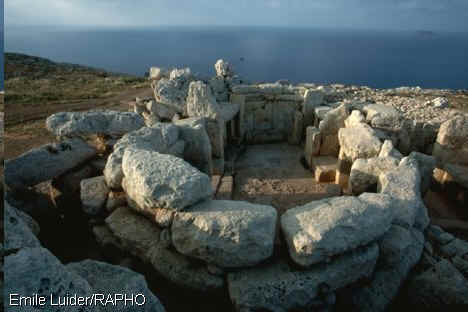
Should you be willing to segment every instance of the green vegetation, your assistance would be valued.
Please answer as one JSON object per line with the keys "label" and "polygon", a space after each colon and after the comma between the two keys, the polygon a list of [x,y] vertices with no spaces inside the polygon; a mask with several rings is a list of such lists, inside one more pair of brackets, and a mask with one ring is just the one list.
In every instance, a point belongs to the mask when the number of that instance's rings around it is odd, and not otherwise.
{"label": "green vegetation", "polygon": [[111,97],[119,93],[124,89],[133,89],[147,87],[146,78],[111,73],[101,70],[78,65],[62,63],[56,63],[43,58],[13,53],[5,53],[5,101],[8,105],[23,104],[40,105],[44,103],[57,102],[74,102],[91,99],[102,99]]}

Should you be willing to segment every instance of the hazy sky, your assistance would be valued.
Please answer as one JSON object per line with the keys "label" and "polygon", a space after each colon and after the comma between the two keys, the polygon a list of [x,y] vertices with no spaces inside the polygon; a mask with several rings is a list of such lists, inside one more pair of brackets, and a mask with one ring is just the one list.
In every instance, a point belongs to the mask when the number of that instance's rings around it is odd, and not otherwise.
{"label": "hazy sky", "polygon": [[137,26],[176,25],[257,25],[314,27],[391,29],[468,31],[468,0],[140,0],[136,1],[120,0],[6,0],[5,5],[5,25],[58,25]]}

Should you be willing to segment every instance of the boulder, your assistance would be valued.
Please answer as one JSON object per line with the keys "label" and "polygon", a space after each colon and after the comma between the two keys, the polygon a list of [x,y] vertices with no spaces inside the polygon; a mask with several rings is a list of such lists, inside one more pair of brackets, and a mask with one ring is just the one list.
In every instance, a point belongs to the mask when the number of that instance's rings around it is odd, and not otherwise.
{"label": "boulder", "polygon": [[180,253],[203,260],[208,263],[227,268],[253,266],[268,258],[272,255],[275,235],[277,212],[272,206],[257,205],[239,201],[219,200],[211,200],[192,207],[188,211],[178,212],[175,216],[171,228],[173,244]]}
{"label": "boulder", "polygon": [[421,197],[421,175],[419,171],[417,161],[408,157],[404,157],[400,163],[397,169],[389,172],[383,173],[379,176],[377,188],[380,193],[387,194],[392,196],[392,206],[395,211],[395,218],[393,222],[404,227],[409,228],[414,225],[423,230],[429,223],[429,219],[427,214],[427,210]]}
{"label": "boulder", "polygon": [[146,109],[153,115],[157,116],[159,119],[170,120],[177,114],[177,110],[169,106],[165,105],[161,103],[158,103],[154,101],[149,101],[146,105]]}
{"label": "boulder", "polygon": [[321,90],[317,90],[307,89],[304,95],[304,100],[302,108],[302,112],[304,116],[304,124],[306,127],[314,125],[315,115],[315,109],[321,105],[324,101],[324,94]]}
{"label": "boulder", "polygon": [[66,269],[86,280],[96,293],[109,294],[118,294],[128,298],[134,298],[134,302],[139,304],[131,305],[123,301],[118,302],[114,305],[107,305],[101,308],[102,311],[123,311],[164,312],[165,310],[158,298],[150,291],[144,277],[140,274],[121,266],[114,265],[92,260],[84,260],[84,261],[67,264]]}
{"label": "boulder", "polygon": [[468,117],[462,116],[458,116],[444,122],[440,127],[432,153],[437,159],[439,161],[443,163],[452,163],[468,166]]}
{"label": "boulder", "polygon": [[122,166],[122,161],[124,153],[127,148],[134,148],[160,152],[166,154],[171,154],[179,157],[183,156],[185,142],[179,139],[179,128],[171,124],[159,123],[151,127],[144,127],[136,131],[129,133],[124,136],[115,144],[113,153],[108,158],[104,171],[104,176],[109,187],[117,189],[121,188],[123,175]]}
{"label": "boulder", "polygon": [[5,254],[12,253],[24,248],[28,248],[40,247],[40,243],[39,241],[32,231],[32,230],[24,220],[23,213],[18,210],[14,207],[10,205],[7,201],[4,201],[4,236],[3,249]]}
{"label": "boulder", "polygon": [[183,160],[174,156],[151,151],[132,149],[126,149],[123,159],[122,166],[125,178],[123,185],[128,197],[130,206],[136,210],[152,217],[154,216],[154,209],[158,208],[179,211],[200,201],[211,197],[213,193],[210,178]]}
{"label": "boulder", "polygon": [[416,152],[410,152],[409,158],[415,159],[417,162],[421,176],[421,194],[425,194],[429,189],[431,185],[434,170],[436,166],[436,160],[434,156],[428,155],[422,153]]}
{"label": "boulder", "polygon": [[46,123],[46,128],[52,133],[58,137],[88,137],[96,134],[120,137],[126,133],[139,129],[144,126],[144,120],[139,114],[132,112],[107,111],[67,112],[62,112],[54,114],[47,118]]}
{"label": "boulder", "polygon": [[221,117],[221,109],[218,104],[215,97],[212,93],[211,88],[202,81],[195,81],[190,83],[187,99],[187,113],[189,117],[205,117],[215,119]]}
{"label": "boulder", "polygon": [[5,182],[11,189],[20,189],[35,185],[39,183],[52,179],[81,164],[96,155],[96,150],[79,138],[75,138],[58,143],[47,144],[29,151],[16,158],[5,161]]}
{"label": "boulder", "polygon": [[169,79],[172,80],[187,80],[191,78],[192,78],[192,73],[190,68],[186,67],[187,68],[176,68],[170,71],[169,75]]}
{"label": "boulder", "polygon": [[356,197],[347,196],[330,198],[312,202],[303,206],[294,208],[287,211],[281,216],[281,228],[288,246],[291,258],[300,266],[307,267],[313,264],[325,261],[331,257],[370,243],[381,237],[390,227],[393,219],[392,200],[388,195],[366,193]]}
{"label": "boulder", "polygon": [[379,139],[376,132],[372,128],[365,124],[349,128],[343,128],[339,130],[338,137],[340,146],[344,154],[347,158],[353,162],[359,158],[369,158],[378,156],[381,148],[382,144]]}
{"label": "boulder", "polygon": [[369,277],[373,272],[378,256],[378,248],[376,243],[335,258],[329,263],[319,264],[306,271],[297,271],[284,262],[280,261],[266,266],[247,269],[237,272],[229,273],[227,279],[229,294],[235,306],[237,311],[272,311],[277,312],[300,311],[307,311],[321,307],[325,304],[324,299],[334,291],[360,279]]}
{"label": "boulder", "polygon": [[464,277],[449,261],[442,259],[433,267],[417,275],[409,281],[408,290],[408,297],[413,305],[425,309],[445,309],[450,305],[468,305],[468,285],[467,281]]}
{"label": "boulder", "polygon": [[89,215],[97,215],[101,213],[103,209],[107,199],[110,190],[107,186],[104,176],[99,176],[92,178],[82,180],[80,184],[81,186],[80,196],[82,205],[82,209]]}
{"label": "boulder", "polygon": [[423,250],[424,240],[424,236],[420,231],[413,229],[410,231],[400,227],[392,226],[379,243],[381,250],[378,263],[371,281],[352,290],[351,301],[346,305],[358,311],[386,311],[391,302],[397,295],[412,268],[419,262]]}
{"label": "boulder", "polygon": [[367,123],[366,122],[366,120],[364,116],[361,112],[357,110],[353,110],[350,115],[345,121],[344,123],[346,128],[352,127],[354,126],[358,126],[361,124]]}
{"label": "boulder", "polygon": [[367,159],[356,159],[352,165],[349,178],[349,189],[355,196],[365,192],[376,191],[378,181],[380,174],[396,170],[399,164],[399,159],[391,157],[375,157]]}
{"label": "boulder", "polygon": [[227,83],[223,77],[215,76],[215,77],[211,78],[208,83],[218,103],[219,102],[228,102],[229,100],[229,92],[228,88]]}
{"label": "boulder", "polygon": [[220,59],[215,63],[214,68],[215,66],[216,75],[220,77],[230,77],[234,75],[233,69],[230,63],[227,62],[221,59]]}
{"label": "boulder", "polygon": [[403,157],[403,156],[394,146],[392,141],[390,140],[385,140],[384,143],[383,143],[379,154],[378,157],[392,157],[398,159],[399,162]]}
{"label": "boulder", "polygon": [[322,121],[320,122],[319,127],[320,130],[323,135],[328,135],[337,134],[340,128],[345,128],[345,121],[349,115],[348,110],[346,104],[343,104],[338,107],[327,112]]}
{"label": "boulder", "polygon": [[366,119],[370,124],[373,127],[379,128],[383,128],[387,129],[395,126],[400,118],[400,115],[396,109],[389,105],[381,104],[368,104],[363,107],[363,111],[364,111],[366,115]]}
{"label": "boulder", "polygon": [[307,163],[309,167],[311,167],[313,158],[314,157],[319,155],[321,143],[321,137],[319,129],[315,127],[306,127],[306,139],[304,155]]}
{"label": "boulder", "polygon": [[106,219],[106,223],[113,234],[118,238],[119,248],[128,252],[146,262],[152,265],[154,269],[170,281],[180,286],[199,291],[210,291],[220,289],[224,286],[224,281],[223,277],[213,275],[208,272],[205,266],[192,262],[186,257],[172,250],[167,248],[160,242],[161,230],[155,224],[126,207],[121,207],[116,210]]}
{"label": "boulder", "polygon": [[174,124],[178,126],[181,139],[185,142],[184,156],[183,158],[198,169],[210,176],[213,174],[212,152],[212,148],[209,136],[208,135],[206,125],[206,120],[203,118],[187,118],[175,122]]}
{"label": "boulder", "polygon": [[[53,255],[47,249],[38,247],[39,248],[25,248],[14,254],[5,257],[5,267],[9,268],[4,273],[5,282],[4,287],[4,294],[11,294],[7,301],[11,301],[12,296],[19,301],[19,296],[25,296],[30,297],[36,294],[46,297],[45,305],[39,308],[32,307],[27,309],[27,311],[56,311],[57,306],[51,304],[57,304],[59,299],[63,301],[68,296],[77,296],[90,297],[94,292],[88,282],[76,274],[70,271]],[[102,308],[87,304],[80,307],[80,311],[101,311]],[[77,307],[70,305],[64,305],[60,307],[60,311],[77,311]]]}
{"label": "boulder", "polygon": [[175,110],[179,113],[184,114],[185,112],[186,100],[190,78],[186,81],[183,77],[179,80],[174,80],[163,78],[156,82],[153,86],[154,96],[157,102],[164,104]]}

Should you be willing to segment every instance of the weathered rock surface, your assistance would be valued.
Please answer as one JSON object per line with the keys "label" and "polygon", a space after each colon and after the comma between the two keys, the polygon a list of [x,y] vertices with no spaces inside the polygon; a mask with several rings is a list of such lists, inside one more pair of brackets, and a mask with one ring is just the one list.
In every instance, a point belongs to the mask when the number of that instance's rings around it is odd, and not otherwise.
{"label": "weathered rock surface", "polygon": [[357,126],[366,122],[366,120],[364,116],[361,112],[357,110],[353,110],[350,115],[345,121],[344,123],[346,128]]}
{"label": "weathered rock surface", "polygon": [[153,115],[157,116],[160,119],[172,120],[173,117],[177,114],[177,110],[169,106],[165,105],[161,103],[158,103],[154,101],[149,101],[146,105],[146,109]]}
{"label": "weathered rock surface", "polygon": [[80,196],[82,204],[82,208],[87,214],[92,215],[96,215],[100,213],[104,207],[110,190],[107,186],[104,176],[99,176],[94,178],[86,179],[81,181],[81,187]]}
{"label": "weathered rock surface", "polygon": [[13,207],[6,201],[4,203],[4,238],[3,247],[5,254],[11,253],[24,248],[28,248],[40,247],[40,242],[34,234],[31,229],[28,225],[23,219],[20,211]]}
{"label": "weathered rock surface", "polygon": [[125,182],[123,186],[127,194],[130,206],[136,210],[151,216],[155,216],[153,210],[157,208],[179,211],[200,201],[211,197],[213,192],[211,186],[211,179],[205,174],[193,167],[183,160],[174,156],[151,151],[131,149],[126,149],[123,159],[122,166],[125,178]]}
{"label": "weathered rock surface", "polygon": [[318,128],[310,126],[306,128],[306,139],[304,156],[309,167],[313,166],[312,165],[312,161],[313,157],[319,155],[321,143],[321,137],[320,132]]}
{"label": "weathered rock surface", "polygon": [[406,279],[410,271],[418,262],[422,253],[424,242],[424,237],[422,233],[413,229],[409,231],[401,227],[396,226],[392,226],[379,243],[381,253],[379,259],[376,269],[370,282],[360,287],[356,287],[353,291],[352,298],[350,304],[354,309],[361,311],[385,311],[400,289],[401,286]]}
{"label": "weathered rock surface", "polygon": [[382,145],[377,135],[376,131],[367,125],[363,124],[361,125],[349,128],[341,128],[338,134],[339,142],[340,146],[343,151],[344,155],[353,162],[359,158],[369,158],[378,156]]}
{"label": "weathered rock surface", "polygon": [[325,135],[337,134],[339,129],[345,127],[345,121],[349,115],[347,107],[344,103],[338,107],[327,112],[323,119],[320,123],[319,128],[322,134]]}
{"label": "weathered rock surface", "polygon": [[393,157],[399,160],[397,161],[400,161],[403,157],[403,156],[394,146],[391,140],[385,140],[384,143],[383,143],[379,154],[378,157]]}
{"label": "weathered rock surface", "polygon": [[468,282],[463,276],[449,261],[442,259],[432,268],[418,275],[409,282],[409,290],[410,292],[408,296],[414,305],[426,309],[442,309],[447,307],[447,305],[468,305]]}
{"label": "weathered rock surface", "polygon": [[121,294],[129,298],[133,297],[136,302],[140,303],[144,302],[144,305],[131,305],[124,302],[117,302],[116,305],[107,305],[101,308],[102,311],[127,311],[164,312],[165,310],[158,298],[154,295],[150,291],[144,277],[140,274],[123,267],[91,260],[86,260],[80,262],[72,263],[65,265],[66,269],[86,280],[96,293],[109,294]]}
{"label": "weathered rock surface", "polygon": [[220,117],[220,108],[218,104],[214,95],[213,95],[210,87],[201,81],[196,81],[190,83],[187,99],[187,112],[188,116],[193,117],[205,117],[215,119]]}
{"label": "weathered rock surface", "polygon": [[152,127],[144,127],[136,131],[129,133],[124,136],[115,144],[113,153],[108,158],[104,172],[104,176],[109,187],[114,188],[120,188],[121,186],[123,176],[122,165],[122,161],[124,153],[127,148],[134,148],[155,151],[165,154],[170,154],[181,157],[183,156],[185,144],[183,140],[179,140],[179,128],[171,124],[158,123]]}
{"label": "weathered rock surface", "polygon": [[326,305],[323,301],[328,294],[357,280],[371,275],[376,263],[378,255],[378,248],[376,243],[369,246],[338,257],[329,263],[317,265],[306,271],[296,271],[284,262],[279,262],[263,267],[248,269],[228,274],[228,285],[229,293],[237,311],[272,311],[276,312],[299,311],[305,311]]}
{"label": "weathered rock surface", "polygon": [[224,286],[224,278],[210,274],[204,265],[198,265],[192,262],[186,257],[170,249],[168,249],[160,242],[161,230],[153,223],[144,217],[137,214],[126,207],[121,207],[116,210],[106,219],[106,223],[112,232],[118,239],[120,245],[118,247],[149,263],[161,274],[169,280],[178,285],[199,291],[207,291],[219,289]]}
{"label": "weathered rock surface", "polygon": [[432,154],[440,161],[444,163],[453,163],[461,165],[468,165],[468,117],[464,116],[458,116],[443,123],[442,124],[439,130]]}
{"label": "weathered rock surface", "polygon": [[[52,307],[50,297],[52,293],[53,303],[57,304],[59,298],[64,301],[63,297],[75,295],[84,297],[93,295],[93,290],[86,280],[71,272],[54,256],[47,249],[38,247],[40,248],[24,248],[17,253],[5,257],[5,266],[9,269],[4,271],[5,277],[4,294],[18,294],[21,296],[31,296],[35,294],[46,296],[46,304],[43,308],[31,308],[27,311],[44,311],[44,307],[50,311],[56,311],[57,306]],[[80,306],[81,311],[101,311],[100,308],[92,305]],[[77,311],[76,306],[66,305],[60,307],[60,311]]]}
{"label": "weathered rock surface", "polygon": [[168,74],[167,70],[163,68],[157,67],[150,67],[149,74],[149,78],[152,80],[158,80],[162,78]]}
{"label": "weathered rock surface", "polygon": [[379,128],[383,128],[394,127],[398,122],[400,115],[396,109],[391,106],[382,104],[370,104],[363,107],[363,109],[366,115],[366,120],[374,127]]}
{"label": "weathered rock surface", "polygon": [[432,180],[433,172],[436,166],[436,161],[435,157],[421,153],[417,152],[413,152],[409,154],[409,158],[415,159],[417,162],[421,176],[421,194],[425,194],[429,189]]}
{"label": "weathered rock surface", "polygon": [[333,256],[367,244],[379,238],[390,228],[393,217],[392,200],[388,195],[365,193],[358,197],[347,196],[330,198],[312,202],[303,206],[294,208],[287,211],[281,216],[281,227],[288,245],[291,258],[298,264],[305,267],[324,261]]}
{"label": "weathered rock surface", "polygon": [[429,223],[429,219],[427,214],[427,210],[421,198],[421,175],[419,171],[417,161],[408,157],[404,157],[400,163],[397,169],[380,175],[377,188],[379,192],[392,196],[392,206],[395,211],[395,216],[394,223],[409,228],[414,225],[423,230]]}
{"label": "weathered rock surface", "polygon": [[14,189],[32,186],[56,177],[77,166],[96,155],[96,150],[80,139],[76,138],[59,143],[47,144],[31,150],[13,159],[5,161],[5,183],[10,187]]}
{"label": "weathered rock surface", "polygon": [[212,152],[212,148],[209,136],[206,130],[206,120],[203,118],[186,118],[188,119],[177,120],[174,124],[178,126],[181,140],[184,140],[185,144],[183,158],[198,169],[210,176],[213,174]]}
{"label": "weathered rock surface", "polygon": [[121,136],[127,133],[138,129],[144,126],[144,120],[139,114],[131,112],[107,111],[89,111],[87,112],[63,112],[54,114],[47,118],[46,123],[46,128],[52,133],[58,137],[73,137],[77,136],[82,137],[86,137],[95,134],[101,134],[113,136]]}
{"label": "weathered rock surface", "polygon": [[172,233],[172,240],[175,247],[182,254],[200,259],[212,264],[222,267],[237,267],[252,266],[270,257],[273,252],[277,214],[275,209],[271,206],[257,205],[239,201],[210,200],[192,207],[187,211],[176,213],[171,229]]}
{"label": "weathered rock surface", "polygon": [[315,90],[309,89],[305,92],[304,96],[304,100],[302,110],[302,112],[304,116],[304,124],[307,128],[307,126],[312,126],[314,125],[315,115],[315,109],[323,104],[324,100],[324,93],[319,90]]}
{"label": "weathered rock surface", "polygon": [[358,195],[364,192],[369,191],[375,190],[377,187],[377,185],[380,174],[392,171],[398,168],[399,160],[395,158],[391,157],[374,157],[367,159],[357,159],[353,164],[351,168],[349,180],[349,186],[350,190],[354,195]]}

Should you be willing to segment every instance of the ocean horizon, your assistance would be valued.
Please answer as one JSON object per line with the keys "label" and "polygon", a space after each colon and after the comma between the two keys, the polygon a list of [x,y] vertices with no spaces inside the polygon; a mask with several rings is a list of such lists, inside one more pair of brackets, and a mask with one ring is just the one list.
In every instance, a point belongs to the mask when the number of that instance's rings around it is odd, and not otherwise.
{"label": "ocean horizon", "polygon": [[251,82],[273,82],[284,78],[292,83],[310,82],[315,83],[339,83],[355,85],[365,85],[375,88],[390,88],[402,86],[419,86],[423,88],[468,89],[468,33],[452,33],[424,31],[399,31],[320,29],[269,27],[176,27],[144,28],[102,28],[16,27],[10,26],[4,31],[4,52],[22,53],[47,58],[56,62],[65,62],[100,68],[114,72],[143,76],[150,66],[169,67],[190,67],[192,71],[203,76],[214,76],[214,63],[221,58],[232,63],[237,74]]}

